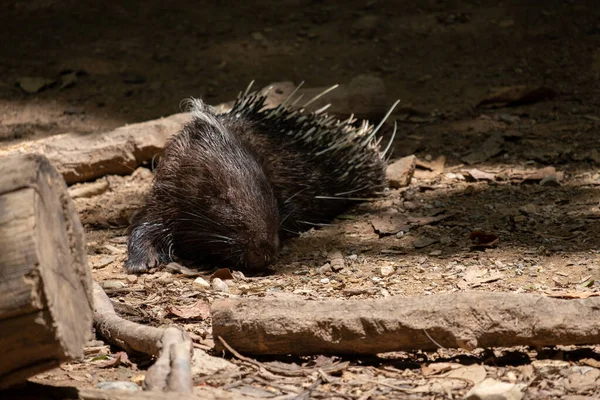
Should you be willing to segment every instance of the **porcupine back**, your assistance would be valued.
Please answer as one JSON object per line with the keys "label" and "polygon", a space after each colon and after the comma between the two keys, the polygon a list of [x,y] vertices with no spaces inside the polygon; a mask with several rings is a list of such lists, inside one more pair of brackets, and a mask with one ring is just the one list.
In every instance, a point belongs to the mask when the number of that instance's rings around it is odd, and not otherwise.
{"label": "porcupine back", "polygon": [[291,107],[288,100],[275,108],[267,109],[265,105],[267,93],[254,93],[241,95],[229,113],[223,116],[233,124],[238,122],[252,128],[247,130],[241,130],[244,139],[256,149],[276,197],[281,221],[281,236],[287,237],[329,221],[359,199],[373,197],[387,186],[385,171],[386,164],[385,152],[381,151],[378,140],[375,136],[377,128],[365,121],[358,127],[354,125],[355,119],[340,120],[322,111],[307,113],[304,106],[299,109]]}
{"label": "porcupine back", "polygon": [[145,205],[130,227],[126,268],[131,272],[139,272],[176,258],[196,264],[209,263],[255,268],[263,267],[273,260],[279,246],[279,236],[287,237],[329,220],[358,198],[370,197],[385,187],[385,162],[375,138],[377,129],[365,122],[358,128],[353,125],[353,120],[340,121],[322,112],[308,113],[283,104],[273,109],[265,109],[266,94],[247,92],[238,98],[230,112],[216,115],[199,100],[191,101],[192,120],[166,145]]}

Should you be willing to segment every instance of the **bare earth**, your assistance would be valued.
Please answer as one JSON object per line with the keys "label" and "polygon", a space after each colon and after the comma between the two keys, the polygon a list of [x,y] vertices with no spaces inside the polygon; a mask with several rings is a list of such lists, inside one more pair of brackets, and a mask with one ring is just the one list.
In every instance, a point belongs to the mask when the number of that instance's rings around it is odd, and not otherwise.
{"label": "bare earth", "polygon": [[[279,261],[264,275],[228,280],[229,294],[197,288],[194,278],[164,269],[140,276],[127,275],[122,268],[126,256],[125,229],[151,181],[151,171],[143,166],[127,176],[107,176],[108,190],[96,196],[74,200],[88,232],[89,264],[125,318],[152,325],[179,324],[193,334],[197,347],[209,350],[213,344],[210,317],[180,309],[194,305],[196,309],[224,296],[327,298],[382,298],[390,296],[418,296],[466,290],[498,291],[582,297],[600,294],[600,195],[599,191],[600,135],[600,8],[592,1],[380,1],[320,2],[301,0],[236,4],[215,1],[201,6],[182,1],[73,1],[35,0],[27,2],[10,0],[0,3],[0,137],[4,146],[68,131],[91,134],[179,112],[179,102],[188,96],[201,97],[213,105],[230,100],[254,78],[259,86],[286,80],[320,86],[343,83],[360,74],[378,75],[385,81],[390,103],[400,97],[402,107],[389,119],[400,124],[394,144],[394,158],[415,154],[420,163],[409,187],[389,191],[382,200],[360,204],[328,226],[286,243]],[[600,395],[600,345],[583,347],[480,349],[471,352],[443,349],[435,353],[388,353],[367,359],[347,359],[351,364],[323,379],[317,368],[337,360],[323,357],[262,359],[263,364],[291,368],[293,363],[314,367],[314,374],[275,379],[231,358],[228,372],[197,372],[195,383],[257,398],[293,398],[302,394],[327,399],[458,398],[486,377],[515,384],[526,398],[582,399]],[[86,358],[33,378],[36,382],[85,387],[112,380],[140,381],[149,360],[133,358],[130,362],[114,363],[119,349],[92,342]],[[490,107],[474,107],[497,88],[521,86],[551,89],[555,97],[534,96],[532,104],[495,104]],[[471,238],[481,231],[489,236],[477,247]],[[341,269],[333,262],[339,250],[344,261]],[[208,280],[212,270],[201,274]]]}

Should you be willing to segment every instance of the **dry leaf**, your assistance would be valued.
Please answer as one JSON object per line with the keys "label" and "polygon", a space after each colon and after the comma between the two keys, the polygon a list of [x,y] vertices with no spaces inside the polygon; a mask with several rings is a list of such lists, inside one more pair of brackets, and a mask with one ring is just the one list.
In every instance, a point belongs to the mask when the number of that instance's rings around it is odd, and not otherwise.
{"label": "dry leaf", "polygon": [[222,280],[234,280],[233,276],[231,272],[228,268],[221,268],[214,272],[211,276],[209,280],[211,281],[216,278],[218,278]]}
{"label": "dry leaf", "polygon": [[210,305],[202,300],[198,300],[196,303],[191,306],[187,307],[181,307],[173,306],[167,307],[167,312],[183,319],[203,319],[207,318],[210,314]]}
{"label": "dry leaf", "polygon": [[437,375],[443,373],[462,367],[462,365],[457,363],[440,362],[438,363],[434,363],[427,365],[421,365],[421,371],[424,376],[428,376]]}
{"label": "dry leaf", "polygon": [[117,352],[114,357],[96,364],[99,368],[115,368],[121,365],[131,366],[132,364],[129,360],[126,352]]}
{"label": "dry leaf", "polygon": [[371,219],[370,221],[376,233],[382,236],[388,235],[392,235],[400,231],[407,231],[410,227],[407,217],[400,214],[394,213],[383,213],[385,214],[378,215]]}
{"label": "dry leaf", "polygon": [[483,180],[494,181],[496,177],[496,174],[483,171],[476,169],[471,169],[465,171],[472,179],[476,181]]}
{"label": "dry leaf", "polygon": [[475,365],[462,366],[449,372],[444,375],[444,377],[449,378],[456,378],[470,381],[474,384],[477,384],[481,382],[486,379],[487,373],[485,368],[483,365],[473,364]]}
{"label": "dry leaf", "polygon": [[408,217],[407,220],[410,224],[421,226],[427,225],[442,221],[442,220],[446,219],[451,216],[453,215],[451,214],[445,214],[436,216],[412,217]]}

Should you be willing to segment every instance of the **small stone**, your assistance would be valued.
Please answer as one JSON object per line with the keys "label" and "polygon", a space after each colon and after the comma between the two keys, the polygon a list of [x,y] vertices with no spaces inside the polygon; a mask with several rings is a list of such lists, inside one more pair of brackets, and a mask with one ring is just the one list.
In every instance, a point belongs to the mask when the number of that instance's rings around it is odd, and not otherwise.
{"label": "small stone", "polygon": [[232,275],[235,281],[243,281],[247,279],[243,273],[243,272],[235,270],[235,271],[232,272]]}
{"label": "small stone", "polygon": [[324,284],[328,284],[330,281],[330,279],[328,278],[322,278],[320,281],[320,283]]}
{"label": "small stone", "polygon": [[441,250],[434,250],[430,252],[429,255],[434,256],[439,256],[443,253],[442,252]]}
{"label": "small stone", "polygon": [[138,391],[142,389],[135,383],[127,381],[106,381],[100,382],[95,387],[102,390],[119,390],[134,391]]}
{"label": "small stone", "polygon": [[523,393],[517,385],[510,383],[503,382],[490,378],[488,378],[477,384],[466,394],[465,399],[468,400],[519,400],[523,398]]}
{"label": "small stone", "polygon": [[416,165],[416,157],[412,155],[400,159],[392,163],[388,166],[386,170],[386,174],[390,187],[395,189],[403,187],[408,186],[414,174]]}
{"label": "small stone", "polygon": [[253,32],[251,35],[252,38],[257,41],[260,42],[264,41],[266,39],[264,35],[260,32],[256,31],[257,32]]}
{"label": "small stone", "polygon": [[394,274],[395,270],[393,266],[389,265],[391,266],[385,266],[381,267],[380,272],[381,276],[386,277],[391,275]]}
{"label": "small stone", "polygon": [[330,273],[332,272],[332,268],[330,264],[328,262],[320,267],[317,268],[317,273],[321,274]]}
{"label": "small stone", "polygon": [[348,259],[348,260],[352,261],[356,261],[358,257],[358,255],[356,254],[352,254],[347,257]]}
{"label": "small stone", "polygon": [[211,284],[203,278],[201,277],[197,277],[193,282],[193,286],[199,289],[205,290],[210,288],[211,286]]}
{"label": "small stone", "polygon": [[193,376],[202,376],[213,375],[220,372],[227,371],[234,371],[239,369],[239,367],[224,358],[212,356],[200,349],[193,349],[193,354],[191,364],[191,371]]}
{"label": "small stone", "polygon": [[48,86],[54,84],[55,80],[43,78],[44,77],[20,77],[17,82],[18,86],[25,92],[30,94],[39,92]]}
{"label": "small stone", "polygon": [[219,278],[214,278],[211,283],[212,289],[219,292],[227,293],[229,292],[229,288],[227,284],[222,280]]}
{"label": "small stone", "polygon": [[116,280],[107,280],[100,283],[103,289],[119,289],[127,287],[127,286],[124,282]]}
{"label": "small stone", "polygon": [[137,282],[138,278],[138,276],[133,274],[130,274],[126,276],[126,278],[127,282],[133,284]]}

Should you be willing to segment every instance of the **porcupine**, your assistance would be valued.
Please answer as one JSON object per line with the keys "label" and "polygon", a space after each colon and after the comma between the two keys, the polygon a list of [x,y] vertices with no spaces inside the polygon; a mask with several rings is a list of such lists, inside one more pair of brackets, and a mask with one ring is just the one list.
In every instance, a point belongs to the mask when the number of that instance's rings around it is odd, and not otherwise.
{"label": "porcupine", "polygon": [[304,111],[307,106],[331,88],[299,108],[290,103],[296,92],[280,105],[269,109],[265,107],[266,93],[249,92],[251,84],[238,98],[228,113],[216,114],[199,99],[189,100],[192,118],[166,145],[155,174],[152,186],[144,207],[134,219],[129,229],[127,271],[141,272],[174,259],[200,264],[208,263],[254,269],[263,267],[274,260],[280,245],[280,240],[328,221],[347,208],[349,204],[366,197],[372,197],[385,188],[386,154],[392,141],[383,152],[375,135],[398,102],[390,110],[377,127],[365,121],[357,128],[354,117],[341,121],[325,113],[326,107],[311,113]]}

